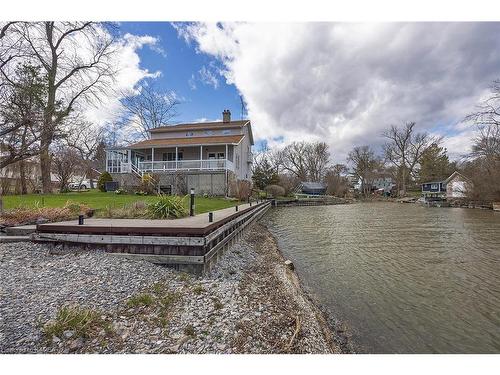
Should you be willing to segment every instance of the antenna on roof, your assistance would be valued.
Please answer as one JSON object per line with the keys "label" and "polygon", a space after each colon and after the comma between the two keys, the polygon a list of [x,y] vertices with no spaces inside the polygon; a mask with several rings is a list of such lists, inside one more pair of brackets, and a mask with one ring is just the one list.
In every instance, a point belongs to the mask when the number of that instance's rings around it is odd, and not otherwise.
{"label": "antenna on roof", "polygon": [[246,119],[247,117],[247,112],[245,103],[243,99],[242,95],[240,95],[241,109],[241,120]]}

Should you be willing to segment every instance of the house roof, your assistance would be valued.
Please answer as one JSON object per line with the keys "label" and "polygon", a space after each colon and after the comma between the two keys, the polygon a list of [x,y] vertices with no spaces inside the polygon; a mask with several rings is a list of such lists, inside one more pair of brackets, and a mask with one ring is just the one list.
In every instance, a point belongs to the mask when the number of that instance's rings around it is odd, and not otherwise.
{"label": "house roof", "polygon": [[429,184],[433,184],[442,183],[447,184],[451,179],[457,175],[461,176],[463,178],[468,181],[470,181],[470,179],[459,172],[458,171],[454,171],[449,177],[444,180],[440,181],[435,181],[425,182],[420,185]]}
{"label": "house roof", "polygon": [[326,185],[322,183],[316,182],[302,182],[301,185],[302,188],[311,189],[325,189],[326,187]]}
{"label": "house roof", "polygon": [[437,184],[445,182],[443,181],[428,181],[430,182],[425,182],[421,183],[421,185],[430,184]]}
{"label": "house roof", "polygon": [[126,148],[137,149],[153,147],[161,147],[184,146],[207,145],[230,144],[239,144],[245,135],[228,135],[226,136],[218,136],[179,138],[155,139],[151,139],[132,144]]}
{"label": "house roof", "polygon": [[238,120],[236,121],[224,122],[220,121],[216,122],[210,122],[188,123],[184,123],[172,125],[168,125],[159,127],[149,130],[151,133],[155,133],[168,132],[189,130],[196,129],[212,129],[235,128],[240,128],[250,122],[249,120]]}
{"label": "house roof", "polygon": [[254,142],[253,135],[250,120],[235,120],[237,121],[222,122],[224,121],[210,122],[186,123],[177,124],[173,125],[168,125],[159,127],[149,130],[150,133],[159,133],[181,131],[200,129],[201,130],[206,130],[240,128],[244,126],[248,125],[248,129],[250,140],[250,142],[253,146]]}
{"label": "house roof", "polygon": [[443,182],[447,183],[453,178],[458,175],[459,176],[468,181],[470,181],[470,179],[459,172],[457,171],[455,171]]}

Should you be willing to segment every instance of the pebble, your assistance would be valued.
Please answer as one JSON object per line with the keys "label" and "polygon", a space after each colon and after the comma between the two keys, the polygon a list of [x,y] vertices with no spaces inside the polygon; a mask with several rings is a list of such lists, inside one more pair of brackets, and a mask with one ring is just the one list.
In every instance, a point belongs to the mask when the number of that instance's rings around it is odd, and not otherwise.
{"label": "pebble", "polygon": [[[263,260],[255,250],[255,243],[243,238],[224,254],[210,273],[202,277],[190,275],[188,279],[178,271],[143,261],[136,261],[111,256],[102,251],[50,252],[42,244],[24,243],[12,243],[0,244],[0,353],[67,353],[71,352],[106,353],[272,353],[276,343],[272,340],[261,342],[263,331],[273,320],[280,321],[279,309],[266,300],[269,290],[276,290],[277,285],[266,285],[260,280],[248,281],[249,272]],[[64,331],[61,337],[53,336],[49,343],[44,339],[40,326],[55,318],[61,306],[75,304],[99,311],[101,319],[109,321],[113,333],[109,334],[102,329],[96,332],[94,337],[84,340],[71,330]],[[126,303],[129,298],[140,293],[151,292],[152,285],[161,282],[182,296],[164,317],[166,324],[159,327],[159,313],[152,308],[128,308]],[[306,341],[302,352],[325,353],[330,352],[316,323],[305,321],[303,327],[311,326],[310,336]],[[283,335],[288,342],[291,332],[280,332],[284,328],[279,326],[276,339]],[[193,287],[203,285],[204,291],[200,294],[193,293]],[[237,338],[246,335],[243,346],[235,343]],[[258,237],[263,230],[251,230],[250,234]],[[277,304],[282,305],[281,299]]]}

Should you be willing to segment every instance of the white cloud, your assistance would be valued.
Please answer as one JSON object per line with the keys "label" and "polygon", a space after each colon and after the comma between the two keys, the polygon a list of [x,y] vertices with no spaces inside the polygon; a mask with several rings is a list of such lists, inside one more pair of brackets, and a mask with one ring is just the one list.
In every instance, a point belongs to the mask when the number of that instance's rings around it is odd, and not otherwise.
{"label": "white cloud", "polygon": [[191,74],[191,76],[189,80],[188,79],[188,84],[191,90],[196,90],[197,88],[196,83],[196,79],[194,75],[195,74]]}
{"label": "white cloud", "polygon": [[201,66],[203,67],[198,71],[199,77],[200,80],[203,84],[212,86],[216,90],[219,86],[219,80],[211,70],[205,66]]}
{"label": "white cloud", "polygon": [[283,135],[285,142],[304,139],[314,139],[328,141],[335,159],[341,162],[352,146],[366,144],[377,146],[383,143],[381,132],[390,125],[415,120],[420,130],[434,131],[442,135],[451,130],[452,134],[445,142],[451,153],[456,154],[470,144],[471,129],[459,123],[484,93],[491,81],[499,76],[500,46],[500,23],[291,23],[287,24],[249,23],[201,24],[176,25],[179,35],[189,43],[194,43],[198,52],[210,55],[223,64],[223,73],[228,83],[234,83],[245,99],[256,137],[267,140],[271,146],[275,138]]}
{"label": "white cloud", "polygon": [[160,77],[162,73],[160,71],[152,72],[140,66],[140,57],[137,51],[146,46],[157,46],[158,39],[152,36],[146,35],[138,36],[127,33],[121,38],[116,43],[117,52],[115,58],[115,65],[118,71],[113,84],[113,92],[105,96],[97,106],[90,106],[85,111],[85,116],[94,123],[100,125],[116,121],[120,116],[123,109],[120,101],[124,93],[134,93],[137,85],[140,81],[147,78],[154,79]]}

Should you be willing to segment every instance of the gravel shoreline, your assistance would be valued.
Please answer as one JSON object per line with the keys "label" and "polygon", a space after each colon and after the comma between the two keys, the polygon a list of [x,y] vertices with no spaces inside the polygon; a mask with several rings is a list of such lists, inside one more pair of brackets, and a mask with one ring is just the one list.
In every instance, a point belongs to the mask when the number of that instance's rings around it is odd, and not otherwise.
{"label": "gravel shoreline", "polygon": [[[341,349],[321,312],[303,291],[295,273],[287,268],[273,236],[264,226],[256,223],[246,232],[245,236],[225,254],[209,275],[197,277],[146,262],[123,259],[98,251],[86,251],[66,253],[52,252],[46,246],[29,243],[0,244],[0,353],[340,353]],[[85,337],[72,330],[48,337],[46,328],[63,306],[77,306],[91,309],[99,314],[107,328],[98,328]],[[137,296],[149,295],[152,303],[131,303]]]}

